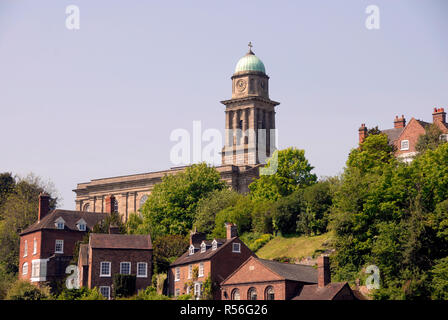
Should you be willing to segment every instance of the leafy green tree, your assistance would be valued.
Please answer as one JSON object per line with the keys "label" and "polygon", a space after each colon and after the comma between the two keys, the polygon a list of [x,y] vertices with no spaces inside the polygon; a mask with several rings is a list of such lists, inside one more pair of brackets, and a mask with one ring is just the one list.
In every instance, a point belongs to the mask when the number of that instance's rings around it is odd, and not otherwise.
{"label": "leafy green tree", "polygon": [[321,181],[308,187],[303,190],[303,206],[301,209],[301,213],[298,218],[297,225],[297,232],[300,234],[321,234],[326,232],[327,230],[328,221],[332,204],[331,183],[330,181]]}
{"label": "leafy green tree", "polygon": [[20,178],[16,179],[13,186],[8,187],[10,191],[6,196],[0,209],[1,213],[0,228],[0,264],[4,265],[6,272],[16,273],[18,271],[19,251],[19,234],[29,226],[37,221],[38,211],[38,198],[40,193],[46,192],[53,196],[50,205],[50,209],[56,208],[57,200],[55,195],[54,187],[49,183],[45,183],[39,178],[33,175],[30,175],[24,178]]}
{"label": "leafy green tree", "polygon": [[431,124],[426,130],[425,134],[419,136],[416,146],[416,150],[421,153],[425,152],[427,150],[434,150],[440,145],[446,142],[440,139],[441,134],[443,133],[439,127],[435,124]]}
{"label": "leafy green tree", "polygon": [[14,190],[15,184],[15,180],[11,173],[1,173],[0,176],[0,220],[2,219],[1,212],[2,214],[1,208],[8,195]]}
{"label": "leafy green tree", "polygon": [[277,163],[274,163],[276,158],[271,158],[266,165],[269,167],[277,167],[277,171],[273,174],[269,175],[261,175],[260,178],[251,183],[249,186],[251,197],[255,200],[266,200],[275,201],[280,198],[291,194],[298,189],[303,188],[316,182],[317,178],[315,174],[311,173],[313,168],[305,157],[305,151],[294,148],[288,148],[278,152]]}
{"label": "leafy green tree", "polygon": [[154,273],[157,274],[169,271],[169,265],[173,262],[184,253],[187,249],[189,245],[189,241],[186,236],[178,235],[164,235],[157,238],[153,241],[153,247]]}
{"label": "leafy green tree", "polygon": [[203,163],[188,167],[183,171],[174,175],[167,175],[162,178],[162,182],[156,185],[142,209],[143,219],[143,229],[150,233],[153,238],[167,234],[187,234],[192,227],[197,205],[199,200],[215,190],[220,190],[226,187],[225,182],[221,181],[220,173],[217,170]]}
{"label": "leafy green tree", "polygon": [[211,235],[216,238],[225,238],[226,234],[225,224],[227,222],[236,224],[238,229],[238,234],[242,234],[251,230],[252,220],[252,215],[254,204],[252,200],[247,195],[238,199],[237,203],[233,206],[220,211],[216,216],[215,223],[215,227]]}
{"label": "leafy green tree", "polygon": [[432,278],[431,284],[432,294],[432,298],[436,300],[448,300],[448,256],[437,261],[430,271]]}
{"label": "leafy green tree", "polygon": [[222,210],[235,205],[239,199],[240,200],[244,196],[237,192],[227,188],[225,189],[212,191],[209,195],[199,200],[196,210],[194,224],[198,232],[202,232],[208,234],[212,232],[215,227],[215,218],[218,213]]}
{"label": "leafy green tree", "polygon": [[280,199],[275,203],[272,215],[272,219],[273,227],[274,231],[279,232],[284,235],[296,234],[296,227],[298,218],[301,213],[304,203],[303,194],[303,190],[298,190],[290,195],[286,197]]}

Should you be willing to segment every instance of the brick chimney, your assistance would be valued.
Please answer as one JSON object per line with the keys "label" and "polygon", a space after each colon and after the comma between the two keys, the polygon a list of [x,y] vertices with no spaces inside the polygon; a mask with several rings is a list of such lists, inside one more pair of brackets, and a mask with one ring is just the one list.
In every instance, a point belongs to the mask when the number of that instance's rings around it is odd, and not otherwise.
{"label": "brick chimney", "polygon": [[190,245],[200,243],[205,240],[206,240],[206,235],[205,233],[197,232],[195,227],[190,233]]}
{"label": "brick chimney", "polygon": [[395,118],[394,123],[394,128],[404,128],[406,125],[406,121],[404,117],[404,115],[402,115],[400,119],[397,115]]}
{"label": "brick chimney", "polygon": [[359,129],[359,144],[363,143],[367,135],[367,129],[364,123],[363,123]]}
{"label": "brick chimney", "polygon": [[433,117],[433,123],[438,122],[446,123],[446,113],[444,112],[444,108],[434,108]]}
{"label": "brick chimney", "polygon": [[119,227],[115,224],[110,224],[109,227],[109,234],[120,234],[120,232]]}
{"label": "brick chimney", "polygon": [[318,287],[321,288],[325,287],[325,286],[331,282],[330,266],[329,261],[329,257],[327,256],[323,256],[323,255],[319,257],[317,262],[318,266]]}
{"label": "brick chimney", "polygon": [[46,193],[40,193],[39,196],[39,202],[38,217],[38,221],[40,221],[42,219],[49,213],[50,209],[50,196]]}
{"label": "brick chimney", "polygon": [[226,231],[226,239],[230,239],[238,236],[237,227],[235,224],[231,223],[225,223]]}
{"label": "brick chimney", "polygon": [[106,213],[110,213],[114,212],[115,197],[112,195],[108,196],[106,196],[105,201],[105,211]]}

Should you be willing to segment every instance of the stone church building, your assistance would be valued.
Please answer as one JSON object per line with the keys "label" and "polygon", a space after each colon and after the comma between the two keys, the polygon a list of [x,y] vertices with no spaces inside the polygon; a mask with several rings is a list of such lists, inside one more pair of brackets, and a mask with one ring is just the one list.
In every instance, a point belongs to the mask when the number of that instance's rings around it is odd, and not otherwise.
{"label": "stone church building", "polygon": [[[216,167],[222,178],[230,187],[239,192],[244,193],[249,192],[248,185],[259,176],[259,169],[265,164],[265,160],[272,155],[275,148],[275,108],[279,103],[269,98],[269,78],[266,73],[264,63],[253,53],[250,42],[248,53],[239,60],[232,78],[232,95],[230,100],[221,101],[225,106],[225,142],[222,151],[222,165]],[[126,221],[130,213],[137,212],[144,203],[154,186],[166,175],[175,174],[185,169],[185,167],[176,167],[168,170],[123,176],[96,179],[83,183],[79,183],[74,191],[76,195],[76,210],[94,212],[106,212],[106,199],[113,195],[115,209]]]}

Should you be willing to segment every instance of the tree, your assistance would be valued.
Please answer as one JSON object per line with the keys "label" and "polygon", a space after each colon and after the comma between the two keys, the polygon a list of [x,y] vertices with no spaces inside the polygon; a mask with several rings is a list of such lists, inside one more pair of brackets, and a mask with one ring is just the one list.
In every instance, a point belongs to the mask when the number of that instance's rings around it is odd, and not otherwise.
{"label": "tree", "polygon": [[444,258],[436,261],[436,264],[431,269],[430,273],[432,277],[431,284],[432,294],[432,298],[438,300],[448,300],[448,256]]}
{"label": "tree", "polygon": [[0,209],[0,216],[3,220],[0,220],[0,264],[3,264],[6,272],[15,274],[18,270],[19,254],[19,234],[29,226],[37,221],[38,213],[38,198],[40,193],[45,192],[53,196],[50,205],[50,209],[55,209],[57,202],[57,198],[55,195],[54,186],[50,183],[45,183],[38,177],[31,174],[24,178],[14,178],[14,185],[10,185],[10,178],[6,179],[8,187],[2,190],[8,189],[9,191],[4,197],[3,203]]}
{"label": "tree", "polygon": [[252,220],[252,215],[254,204],[249,196],[244,196],[238,199],[235,205],[222,210],[216,215],[215,223],[215,227],[212,234],[216,238],[225,238],[226,234],[225,223],[233,223],[237,225],[238,230],[238,234],[242,234],[251,230]]}
{"label": "tree", "polygon": [[426,128],[426,130],[425,134],[419,136],[416,146],[416,150],[421,153],[425,152],[427,150],[434,150],[440,145],[446,142],[440,139],[441,134],[443,133],[439,127],[435,124],[432,124]]}
{"label": "tree", "polygon": [[284,235],[290,235],[296,233],[296,228],[298,217],[301,213],[302,209],[304,206],[303,194],[303,190],[297,190],[292,194],[286,197],[280,199],[275,202],[272,215],[272,219],[273,227],[274,231],[279,232]]}
{"label": "tree", "polygon": [[280,198],[291,194],[298,189],[303,188],[316,182],[317,178],[316,175],[311,173],[313,168],[305,157],[305,151],[294,148],[288,148],[277,152],[277,156],[270,159],[267,164],[268,167],[273,168],[277,167],[277,171],[273,174],[267,175],[261,175],[260,178],[251,183],[249,186],[251,197],[255,200],[264,200],[275,201]]}
{"label": "tree", "polygon": [[202,232],[208,234],[212,232],[215,227],[215,218],[218,213],[222,210],[235,205],[243,196],[239,193],[230,189],[225,189],[212,191],[209,195],[199,200],[196,210],[194,224],[198,232]]}
{"label": "tree", "polygon": [[321,181],[304,189],[303,192],[303,203],[297,223],[297,232],[300,234],[320,234],[326,232],[332,203],[331,183],[328,179],[327,181]]}
{"label": "tree", "polygon": [[211,191],[224,189],[226,185],[221,179],[219,172],[214,168],[207,166],[205,163],[189,166],[184,171],[174,175],[167,175],[162,178],[162,182],[156,185],[142,209],[143,219],[143,228],[150,233],[153,238],[167,234],[187,234],[192,227],[198,201],[202,198],[207,196]]}
{"label": "tree", "polygon": [[189,241],[186,236],[178,235],[164,235],[154,240],[153,244],[154,252],[153,250],[154,272],[157,274],[169,271],[169,265],[173,262],[184,253],[187,249],[189,245]]}

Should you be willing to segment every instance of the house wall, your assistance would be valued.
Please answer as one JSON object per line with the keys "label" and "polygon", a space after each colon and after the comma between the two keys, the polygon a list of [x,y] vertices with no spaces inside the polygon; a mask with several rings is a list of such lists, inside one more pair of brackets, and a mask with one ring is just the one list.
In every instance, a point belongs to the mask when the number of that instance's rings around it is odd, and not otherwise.
{"label": "house wall", "polygon": [[232,300],[232,293],[234,289],[238,289],[240,292],[240,300],[248,300],[248,293],[250,288],[255,288],[257,291],[257,300],[266,300],[266,289],[271,286],[274,288],[274,300],[285,300],[286,298],[285,294],[286,290],[286,282],[283,280],[279,280],[277,281],[251,282],[247,282],[239,284],[222,285],[222,300]]}
{"label": "house wall", "polygon": [[[144,289],[151,284],[152,270],[152,250],[122,249],[93,249],[89,246],[89,269],[88,288],[104,286],[111,286],[111,294],[114,292],[112,288],[114,275],[120,273],[120,262],[131,262],[131,274],[136,275],[137,271],[137,262],[144,262],[148,263],[147,278],[136,277],[136,290]],[[100,277],[100,262],[105,261],[111,262],[111,276],[107,277]]]}
{"label": "house wall", "polygon": [[[204,264],[204,277],[198,277],[197,281],[203,282],[207,279],[210,274],[211,268],[211,263],[209,259],[204,261],[199,261],[189,264],[177,266],[170,269],[168,276],[169,278],[169,285],[170,289],[169,291],[169,295],[174,295],[177,288],[180,290],[180,295],[186,294],[186,284],[193,280],[188,278],[189,270],[189,266],[192,265],[193,270],[195,267],[199,268],[200,263],[203,262]],[[177,281],[175,281],[175,269],[178,267],[180,268],[180,279]]]}

